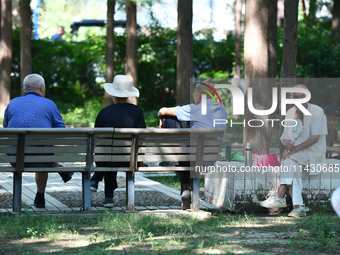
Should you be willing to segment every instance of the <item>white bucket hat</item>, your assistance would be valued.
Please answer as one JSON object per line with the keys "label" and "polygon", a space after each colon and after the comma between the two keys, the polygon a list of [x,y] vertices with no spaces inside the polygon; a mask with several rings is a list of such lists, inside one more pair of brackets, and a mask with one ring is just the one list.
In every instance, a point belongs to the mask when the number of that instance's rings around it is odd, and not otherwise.
{"label": "white bucket hat", "polygon": [[139,97],[139,91],[137,88],[133,87],[133,81],[129,76],[123,75],[115,75],[113,83],[105,83],[104,86],[105,91],[109,94],[113,96],[122,98],[133,97]]}

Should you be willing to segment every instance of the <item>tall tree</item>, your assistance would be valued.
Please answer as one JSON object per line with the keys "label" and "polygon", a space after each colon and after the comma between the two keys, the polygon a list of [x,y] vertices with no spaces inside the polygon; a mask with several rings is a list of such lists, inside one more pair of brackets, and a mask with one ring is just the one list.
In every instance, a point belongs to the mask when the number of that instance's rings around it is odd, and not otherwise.
{"label": "tall tree", "polygon": [[[280,87],[290,87],[295,85],[296,71],[297,47],[297,42],[298,20],[298,1],[294,0],[284,0],[284,24],[283,47],[282,62],[280,80]],[[284,148],[280,142],[280,155],[282,155]],[[280,126],[280,135],[283,131],[283,126]],[[283,116],[281,116],[281,120],[283,120]]]}
{"label": "tall tree", "polygon": [[314,23],[316,19],[317,5],[317,0],[311,0],[309,1],[309,5],[308,20],[309,24],[313,24]]}
{"label": "tall tree", "polygon": [[[281,78],[296,78],[296,70],[297,48],[297,40],[298,18],[298,1],[294,0],[284,0],[284,37],[282,61],[281,72]],[[283,80],[281,83],[285,81]]]}
{"label": "tall tree", "polygon": [[[245,84],[246,88],[245,93],[247,99],[250,86],[253,91],[252,100],[254,108],[258,110],[267,110],[271,108],[272,104],[272,84],[268,78],[275,77],[276,71],[271,67],[274,57],[276,60],[276,48],[272,42],[276,36],[271,28],[272,23],[276,26],[277,20],[276,21],[277,14],[270,13],[278,10],[271,0],[246,0],[245,25],[244,48],[244,56]],[[244,143],[252,143],[253,151],[258,154],[267,154],[269,151],[269,139],[270,133],[269,124],[266,120],[269,116],[255,115],[248,110],[249,103],[245,110],[245,116],[246,124],[244,130]],[[251,127],[247,122],[252,119],[258,119],[263,121],[264,125],[260,127]],[[258,122],[252,126],[259,126]]]}
{"label": "tall tree", "polygon": [[193,51],[192,18],[193,14],[192,7],[192,0],[178,0],[178,11],[177,34],[177,71],[176,80],[177,86],[176,101],[177,105],[182,105],[186,104],[190,102],[190,80],[193,75]]}
{"label": "tall tree", "polygon": [[21,85],[22,87],[24,77],[32,72],[32,58],[31,49],[32,27],[32,14],[30,6],[30,0],[20,0],[19,6],[20,8],[21,30],[20,28],[20,75]]}
{"label": "tall tree", "polygon": [[[235,38],[236,36],[235,55],[235,69],[234,78],[238,79],[241,78],[241,66],[242,46],[242,29],[241,31],[242,23],[242,9],[243,1],[241,0],[236,0],[236,5],[235,9],[236,13],[235,28],[236,26],[236,33]],[[239,84],[238,81],[237,84]]]}
{"label": "tall tree", "polygon": [[3,116],[8,103],[9,103],[10,99],[11,78],[10,77],[12,61],[12,0],[1,0],[1,14],[0,18],[1,22],[0,45],[0,116]]}
{"label": "tall tree", "polygon": [[[107,19],[106,30],[107,34],[106,39],[106,68],[105,79],[107,83],[109,83],[113,82],[114,72],[114,22],[115,4],[115,0],[107,0]],[[112,104],[112,98],[108,93],[104,92],[105,93],[104,98],[104,105],[107,106],[111,104]]]}
{"label": "tall tree", "polygon": [[332,36],[336,38],[337,38],[338,42],[340,42],[340,1],[338,0],[334,0],[334,4],[332,10],[332,16],[333,14],[332,23]]}
{"label": "tall tree", "polygon": [[268,3],[268,31],[267,35],[268,45],[268,61],[269,59],[268,66],[269,68],[268,73],[268,77],[271,78],[276,78],[277,70],[277,29],[278,23],[277,25],[278,9],[278,0],[270,0]]}
{"label": "tall tree", "polygon": [[[136,6],[136,2],[132,0],[126,0],[126,12],[127,16],[126,23],[126,75],[130,76],[133,80],[134,86],[136,86],[136,88],[138,84],[137,67],[137,33]],[[131,98],[131,102],[137,104],[137,100],[135,98]]]}

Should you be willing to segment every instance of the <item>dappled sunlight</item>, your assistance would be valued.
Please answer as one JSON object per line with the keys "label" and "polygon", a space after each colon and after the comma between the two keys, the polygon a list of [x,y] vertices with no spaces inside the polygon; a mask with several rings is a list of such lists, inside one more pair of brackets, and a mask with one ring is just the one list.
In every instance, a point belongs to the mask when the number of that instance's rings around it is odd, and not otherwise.
{"label": "dappled sunlight", "polygon": [[[61,252],[73,253],[90,252],[103,252],[137,254],[169,253],[198,254],[257,254],[263,252],[276,253],[307,252],[311,254],[317,254],[320,250],[327,251],[334,251],[337,240],[331,236],[327,239],[316,236],[317,232],[313,232],[314,224],[327,224],[329,216],[317,215],[301,219],[290,219],[286,217],[265,217],[241,215],[216,214],[204,220],[195,219],[189,216],[175,215],[164,222],[164,218],[150,215],[134,214],[109,214],[86,216],[80,218],[76,216],[51,218],[42,216],[18,218],[10,225],[5,223],[14,218],[4,218],[4,233],[10,233],[6,229],[10,227],[14,230],[18,231],[21,225],[26,225],[20,233],[13,232],[13,237],[7,237],[4,243],[0,244],[1,250],[17,253],[22,253],[27,251],[36,253]],[[305,244],[309,245],[307,250]]]}

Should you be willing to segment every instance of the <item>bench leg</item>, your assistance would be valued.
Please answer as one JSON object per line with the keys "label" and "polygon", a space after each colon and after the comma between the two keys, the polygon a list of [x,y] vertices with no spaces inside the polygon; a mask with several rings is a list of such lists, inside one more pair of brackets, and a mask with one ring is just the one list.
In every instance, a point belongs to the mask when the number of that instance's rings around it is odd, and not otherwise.
{"label": "bench leg", "polygon": [[86,211],[90,212],[91,210],[91,188],[90,173],[86,172],[83,172],[82,175],[82,180],[83,198],[83,210]]}
{"label": "bench leg", "polygon": [[199,205],[200,207],[199,202],[200,204],[199,199],[199,178],[193,178],[192,181],[193,185],[192,183],[193,194],[192,203],[192,208],[194,211],[198,211],[199,209]]}
{"label": "bench leg", "polygon": [[126,210],[129,211],[134,211],[135,207],[135,200],[134,202],[135,194],[135,189],[134,184],[135,186],[135,181],[134,176],[132,172],[126,172]]}
{"label": "bench leg", "polygon": [[14,173],[13,186],[13,212],[15,212],[20,213],[21,209],[22,188],[22,173]]}

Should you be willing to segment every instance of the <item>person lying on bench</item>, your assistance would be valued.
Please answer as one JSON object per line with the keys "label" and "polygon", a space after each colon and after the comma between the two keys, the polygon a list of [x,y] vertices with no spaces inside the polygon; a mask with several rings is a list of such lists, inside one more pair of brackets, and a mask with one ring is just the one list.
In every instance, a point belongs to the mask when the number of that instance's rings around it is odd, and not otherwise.
{"label": "person lying on bench", "polygon": [[[45,82],[42,76],[35,74],[28,74],[23,81],[23,88],[25,95],[11,100],[6,109],[5,112],[3,124],[4,128],[65,128],[61,115],[55,103],[45,97]],[[38,208],[45,208],[45,201],[44,194],[46,187],[48,176],[48,172],[36,172],[37,193],[34,202],[34,206]],[[55,165],[58,163],[52,162],[50,163],[26,163],[24,167],[37,167],[41,168],[46,167],[50,167]],[[65,183],[72,178],[73,173],[67,172],[60,172],[61,177]]]}
{"label": "person lying on bench", "polygon": [[[214,124],[214,119],[220,119],[227,120],[227,112],[224,106],[219,103],[215,103],[213,98],[209,97],[215,93],[214,85],[210,83],[197,83],[194,96],[194,104],[190,104],[182,106],[170,107],[164,107],[159,110],[158,115],[160,119],[160,128],[180,128],[181,126],[179,121],[190,121],[191,125],[191,128],[215,128]],[[181,192],[182,208],[183,210],[190,209],[191,202],[190,187],[191,184],[190,171],[185,171],[179,172],[175,172],[181,184]],[[206,108],[207,110],[206,114],[202,114],[202,102],[201,104],[202,95],[206,95]],[[190,162],[181,162],[181,166],[190,166]],[[225,128],[225,124],[216,126],[216,128]]]}

